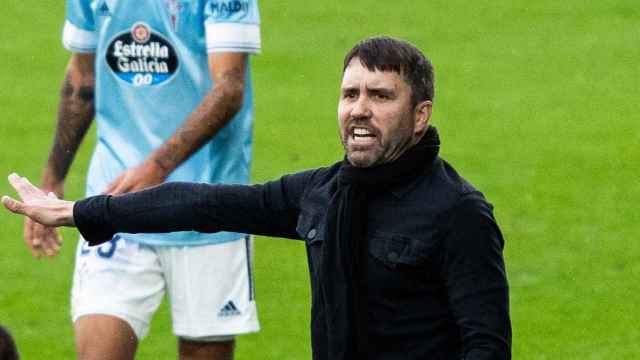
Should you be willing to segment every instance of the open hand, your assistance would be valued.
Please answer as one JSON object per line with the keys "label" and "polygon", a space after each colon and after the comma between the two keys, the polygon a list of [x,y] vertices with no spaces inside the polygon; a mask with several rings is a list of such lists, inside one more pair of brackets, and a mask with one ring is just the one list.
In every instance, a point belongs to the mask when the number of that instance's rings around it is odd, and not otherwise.
{"label": "open hand", "polygon": [[33,185],[25,178],[13,173],[7,178],[17,192],[22,201],[16,200],[8,196],[2,196],[2,204],[11,212],[27,216],[32,220],[42,225],[49,226],[74,226],[73,217],[73,208],[74,202],[60,200],[52,193],[47,194]]}

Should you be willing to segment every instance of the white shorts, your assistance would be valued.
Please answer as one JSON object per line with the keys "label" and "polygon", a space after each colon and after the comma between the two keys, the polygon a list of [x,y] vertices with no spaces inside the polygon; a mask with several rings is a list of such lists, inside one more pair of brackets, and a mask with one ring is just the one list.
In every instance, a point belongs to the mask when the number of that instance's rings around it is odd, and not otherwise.
{"label": "white shorts", "polygon": [[81,316],[91,314],[109,314],[128,322],[140,340],[148,333],[152,316],[159,306],[166,290],[170,300],[174,335],[194,340],[203,339],[223,338],[259,330],[252,275],[252,238],[248,237],[220,244],[200,246],[151,246],[130,242],[116,235],[113,240],[96,247],[88,247],[82,238],[78,244],[71,299],[71,315],[74,322]]}

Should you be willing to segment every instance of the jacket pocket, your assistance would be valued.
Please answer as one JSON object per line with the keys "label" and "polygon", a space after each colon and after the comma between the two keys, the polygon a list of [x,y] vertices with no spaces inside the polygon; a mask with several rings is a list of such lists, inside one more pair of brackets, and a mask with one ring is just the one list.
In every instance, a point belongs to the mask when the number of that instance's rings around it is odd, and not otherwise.
{"label": "jacket pocket", "polygon": [[375,258],[390,268],[394,269],[400,267],[420,267],[426,264],[437,246],[437,240],[433,234],[419,239],[417,238],[400,235],[386,235],[378,234],[370,237],[369,242],[369,253]]}

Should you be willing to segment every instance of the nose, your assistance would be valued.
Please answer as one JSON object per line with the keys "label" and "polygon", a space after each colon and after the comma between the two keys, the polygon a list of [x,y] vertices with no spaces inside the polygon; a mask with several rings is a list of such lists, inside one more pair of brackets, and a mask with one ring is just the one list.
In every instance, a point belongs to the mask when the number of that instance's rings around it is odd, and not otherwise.
{"label": "nose", "polygon": [[367,118],[371,117],[370,103],[367,96],[359,96],[353,105],[352,109],[350,114],[352,118]]}

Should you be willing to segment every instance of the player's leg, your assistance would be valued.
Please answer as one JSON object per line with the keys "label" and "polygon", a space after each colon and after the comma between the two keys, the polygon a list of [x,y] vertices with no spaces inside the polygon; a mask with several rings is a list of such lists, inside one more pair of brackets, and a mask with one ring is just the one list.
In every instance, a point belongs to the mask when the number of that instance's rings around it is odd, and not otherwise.
{"label": "player's leg", "polygon": [[164,293],[164,280],[157,255],[153,249],[116,237],[112,241],[91,249],[81,238],[77,251],[72,293],[72,317],[74,324],[77,354],[79,360],[110,359],[133,359],[137,348],[138,340],[143,338],[148,331],[150,320],[161,301]]}
{"label": "player's leg", "polygon": [[234,336],[241,334],[258,331],[259,327],[254,296],[252,267],[251,240],[249,237],[221,244],[193,247],[183,247],[157,248],[164,269],[168,293],[170,297],[174,332],[179,339],[179,352],[181,360],[192,359],[208,359],[221,360],[232,359],[235,345]]}
{"label": "player's leg", "polygon": [[196,340],[191,340],[183,338],[179,338],[178,342],[179,358],[181,360],[202,360],[206,359],[225,360],[230,360],[234,359],[235,341],[233,337],[213,337],[206,339],[200,338]]}
{"label": "player's leg", "polygon": [[133,360],[137,347],[137,338],[131,326],[125,321],[115,316],[98,314],[91,314],[79,317],[74,323],[74,328],[76,343],[77,358],[83,360]]}

